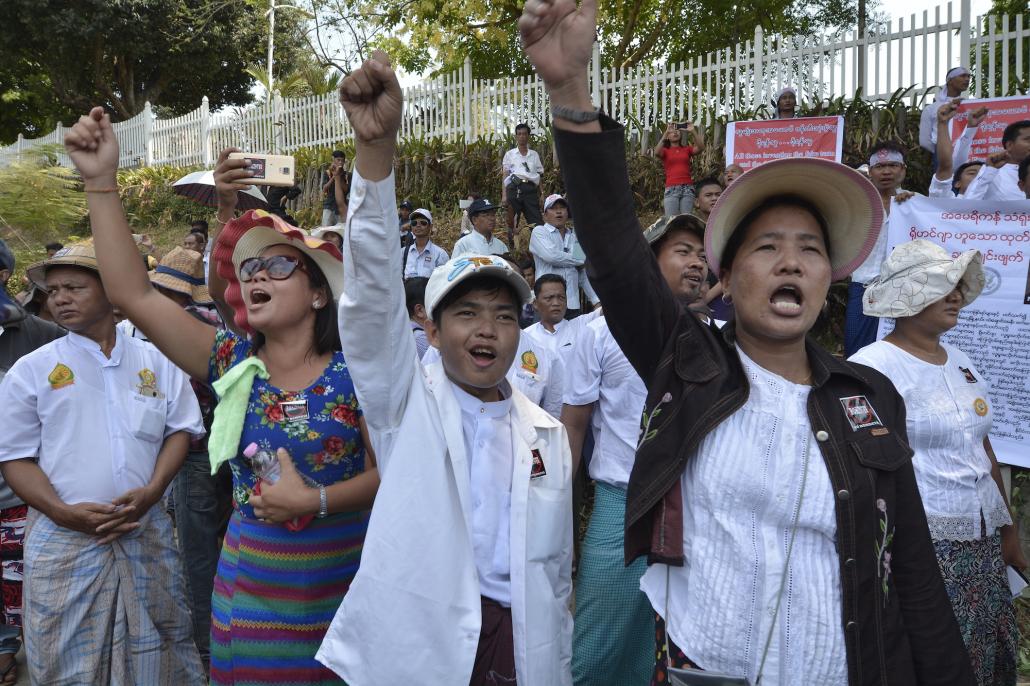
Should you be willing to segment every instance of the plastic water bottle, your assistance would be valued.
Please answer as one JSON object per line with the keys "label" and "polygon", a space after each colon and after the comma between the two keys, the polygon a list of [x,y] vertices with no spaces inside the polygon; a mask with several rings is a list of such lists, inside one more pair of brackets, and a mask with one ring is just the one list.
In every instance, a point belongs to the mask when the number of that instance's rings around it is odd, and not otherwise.
{"label": "plastic water bottle", "polygon": [[281,474],[281,468],[277,457],[272,451],[260,449],[256,443],[252,442],[243,450],[243,456],[249,460],[253,471],[258,478],[270,484],[276,483],[279,479]]}

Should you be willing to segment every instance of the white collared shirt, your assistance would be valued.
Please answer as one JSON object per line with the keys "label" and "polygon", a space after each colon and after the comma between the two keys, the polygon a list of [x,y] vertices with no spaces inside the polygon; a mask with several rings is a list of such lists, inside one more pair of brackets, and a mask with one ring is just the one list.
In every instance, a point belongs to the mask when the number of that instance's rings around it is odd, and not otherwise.
{"label": "white collared shirt", "polygon": [[462,425],[469,470],[471,500],[469,518],[473,550],[480,583],[481,594],[509,608],[511,604],[510,528],[512,475],[514,464],[511,424],[511,387],[502,391],[506,397],[501,401],[484,402],[467,393],[451,382],[451,387],[461,409]]}
{"label": "white collared shirt", "polygon": [[488,240],[479,231],[473,230],[472,232],[460,238],[455,244],[452,251],[452,257],[458,257],[466,255],[501,255],[507,253],[508,249],[505,243],[498,239],[491,236]]}
{"label": "white collared shirt", "polygon": [[591,301],[596,303],[598,299],[587,280],[583,267],[585,259],[574,230],[570,226],[563,237],[558,228],[546,223],[532,229],[529,249],[534,258],[536,277],[546,274],[555,274],[565,278],[566,284],[567,308],[577,310],[581,307],[579,294],[581,286]]}
{"label": "white collared shirt", "polygon": [[640,584],[656,611],[665,618],[670,637],[703,669],[747,677],[754,684],[779,593],[790,533],[799,503],[802,468],[807,456],[807,476],[786,583],[761,683],[767,686],[846,686],[847,664],[842,617],[839,559],[835,546],[836,526],[834,495],[828,473],[813,435],[807,412],[809,386],[793,384],[752,362],[737,348],[751,389],[745,404],[703,439],[682,475],[685,564],[681,567],[651,564]]}
{"label": "white collared shirt", "polygon": [[567,369],[574,349],[580,334],[590,322],[601,316],[601,310],[594,310],[570,320],[562,320],[557,323],[553,332],[548,330],[542,322],[536,322],[523,330],[524,335],[530,336],[536,344],[549,350],[557,361],[563,368]]}
{"label": "white collared shirt", "polygon": [[543,167],[541,160],[537,152],[529,148],[524,156],[517,147],[505,152],[502,162],[502,169],[505,174],[505,186],[516,180],[525,181],[539,185]]}
{"label": "white collared shirt", "polygon": [[423,250],[419,251],[415,243],[411,243],[404,251],[404,271],[403,278],[423,277],[427,278],[431,276],[433,269],[449,261],[448,253],[430,240]]}
{"label": "white collared shirt", "polygon": [[880,340],[862,349],[848,360],[872,367],[889,377],[905,401],[908,442],[915,453],[912,462],[932,537],[936,540],[978,540],[981,536],[981,514],[989,536],[998,528],[1012,523],[1008,509],[992,476],[992,465],[983,445],[992,425],[988,384],[964,352],[946,343],[941,343],[948,356],[946,364],[938,365],[923,361],[889,342]]}
{"label": "white collared shirt", "polygon": [[[866,284],[879,276],[883,262],[887,256],[887,238],[888,232],[885,228],[880,231],[876,241],[869,255],[851,275],[851,281]],[[892,197],[890,201],[890,208],[896,207],[896,200]],[[888,224],[889,210],[884,217],[884,227]],[[921,197],[919,193],[914,195]]]}
{"label": "white collared shirt", "polygon": [[976,200],[980,199],[987,200],[1006,201],[1010,200],[1025,201],[1026,197],[1024,192],[1018,186],[1018,164],[1008,163],[999,169],[986,164],[982,165],[977,175],[969,185],[963,197],[967,199]]}
{"label": "white collared shirt", "polygon": [[642,413],[646,398],[646,387],[614,339],[603,316],[588,324],[573,351],[567,375],[564,402],[570,405],[587,405],[596,402],[592,422],[595,445],[589,466],[589,474],[592,479],[626,489],[635,458]]}
{"label": "white collared shirt", "polygon": [[158,454],[166,436],[183,430],[197,436],[205,434],[200,409],[187,376],[150,344],[119,333],[110,358],[105,357],[97,343],[73,332],[20,358],[0,385],[0,407],[4,408],[5,439],[0,442],[0,462],[35,457],[60,498],[67,504],[86,502],[109,503],[126,492],[146,485],[152,478]]}

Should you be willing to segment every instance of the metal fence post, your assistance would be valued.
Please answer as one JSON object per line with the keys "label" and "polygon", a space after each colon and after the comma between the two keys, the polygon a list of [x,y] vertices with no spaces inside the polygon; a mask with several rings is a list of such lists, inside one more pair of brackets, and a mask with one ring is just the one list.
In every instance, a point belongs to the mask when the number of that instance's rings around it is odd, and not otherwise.
{"label": "metal fence post", "polygon": [[466,145],[472,141],[474,128],[472,119],[473,115],[472,102],[472,67],[470,57],[466,57],[463,67],[462,76],[462,90],[463,94],[462,121],[463,132]]}
{"label": "metal fence post", "polygon": [[143,115],[144,166],[152,166],[154,161],[153,146],[153,117],[151,103],[147,101],[144,108]]}
{"label": "metal fence post", "polygon": [[753,47],[754,45],[754,59],[753,86],[750,90],[751,101],[748,106],[749,111],[755,109],[760,102],[764,102],[765,96],[764,53],[764,36],[762,27],[759,25],[755,27]]}
{"label": "metal fence post", "polygon": [[211,147],[211,126],[209,104],[209,100],[207,96],[203,96],[200,108],[200,129],[199,133],[200,155],[202,163],[205,167],[209,167],[212,162]]}
{"label": "metal fence post", "polygon": [[19,162],[21,159],[21,154],[24,147],[24,137],[22,133],[19,133],[16,144],[16,158]]}
{"label": "metal fence post", "polygon": [[[971,43],[972,25],[971,0],[961,0],[960,9],[960,23],[959,36],[960,42],[959,55],[957,65],[967,65],[971,59]],[[982,71],[977,75],[976,86],[978,91],[977,95],[983,96],[983,75]],[[949,68],[954,65],[948,65]]]}
{"label": "metal fence post", "polygon": [[592,53],[590,74],[591,82],[591,94],[595,106],[602,106],[601,99],[601,61],[600,46],[599,42],[595,40]]}

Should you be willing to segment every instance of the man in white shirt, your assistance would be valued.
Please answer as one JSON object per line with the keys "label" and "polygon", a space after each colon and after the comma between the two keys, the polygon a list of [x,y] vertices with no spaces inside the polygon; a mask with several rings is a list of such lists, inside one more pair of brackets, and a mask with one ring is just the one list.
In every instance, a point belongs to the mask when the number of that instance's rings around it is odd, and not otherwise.
{"label": "man in white shirt", "polygon": [[508,246],[498,239],[494,238],[493,233],[496,226],[497,206],[492,204],[488,199],[478,198],[472,202],[468,209],[468,214],[473,226],[473,231],[459,239],[455,244],[452,251],[452,258],[469,255],[502,255],[508,252]]}
{"label": "man in white shirt", "polygon": [[190,435],[204,434],[201,412],[186,376],[150,345],[116,332],[113,310],[103,290],[92,245],[74,245],[29,270],[29,278],[46,286],[52,311],[69,334],[19,359],[0,383],[0,405],[5,409],[5,436],[0,448],[0,468],[9,485],[31,506],[25,542],[25,647],[32,683],[145,684],[203,684],[204,674],[194,641],[180,564],[169,517],[159,503],[186,456]]}
{"label": "man in white shirt", "polygon": [[[958,102],[949,102],[937,108],[936,160],[937,168],[931,179],[928,193],[928,197],[964,198],[966,189],[978,172],[974,170],[968,182],[962,178],[964,169],[976,165],[982,165],[983,161],[967,162],[971,143],[979,125],[989,112],[985,106],[970,113],[967,126],[957,141],[953,144],[949,132],[949,122],[956,117],[958,110]],[[956,167],[960,173],[952,174]]]}
{"label": "man in white shirt", "polygon": [[565,318],[567,305],[567,286],[564,278],[556,274],[547,274],[536,277],[533,288],[535,296],[533,304],[541,320],[524,329],[524,335],[528,336],[538,345],[550,351],[563,368],[567,367],[578,336],[585,326],[602,313],[600,309],[571,320]]}
{"label": "man in white shirt", "polygon": [[978,199],[1004,201],[1009,200],[1023,200],[1025,196],[1018,182],[1018,171],[1020,163],[1030,155],[1030,120],[1021,120],[1008,125],[1003,132],[1002,141],[1003,152],[991,155],[988,159],[988,163],[982,166],[977,176],[966,190],[965,197],[969,199]]}
{"label": "man in white shirt", "polygon": [[[956,99],[961,99],[961,94],[968,89],[971,78],[969,70],[960,66],[948,71],[945,78],[945,84],[935,96],[934,102],[924,108],[920,116],[919,145],[932,154],[936,154],[937,132],[937,111],[939,107]],[[936,163],[933,170],[936,171]]]}
{"label": "man in white shirt", "polygon": [[520,123],[515,128],[516,147],[506,152],[502,160],[502,199],[507,208],[508,239],[514,246],[514,237],[517,232],[519,215],[524,217],[528,226],[536,226],[542,222],[540,211],[539,186],[544,169],[538,153],[528,148],[531,134],[528,124]]}
{"label": "man in white shirt", "polygon": [[379,464],[381,480],[365,538],[360,567],[315,658],[352,684],[525,684],[535,686],[571,686],[571,458],[564,428],[504,380],[519,345],[518,309],[532,294],[524,279],[502,258],[489,255],[458,256],[433,272],[426,290],[427,336],[441,353],[442,363],[424,368],[416,357],[399,279],[400,255],[391,249],[395,208],[393,160],[403,104],[402,92],[385,54],[379,51],[341,84],[341,99],[355,133],[356,159],[343,257],[344,293],[340,300],[340,337]]}
{"label": "man in white shirt", "polygon": [[445,263],[449,258],[446,251],[432,242],[433,219],[429,210],[420,208],[411,213],[409,221],[414,241],[404,249],[403,268],[403,278],[422,277],[428,278],[435,268]]}
{"label": "man in white shirt", "polygon": [[[589,528],[580,550],[574,631],[573,676],[577,686],[647,683],[654,666],[653,611],[650,602],[640,589],[640,580],[647,568],[646,559],[639,558],[627,567],[624,561],[623,531],[627,488],[639,438],[646,387],[615,341],[603,316],[585,327],[572,354],[567,374],[562,420],[568,430],[574,465],[579,463],[587,431],[592,427],[594,444],[589,464],[589,475],[596,487]],[[653,225],[645,232],[666,283],[686,308],[696,303],[708,273],[704,250],[704,224],[695,216],[682,215]]]}
{"label": "man in white shirt", "polygon": [[576,237],[575,231],[568,226],[568,203],[561,195],[553,194],[544,199],[544,225],[534,227],[532,231],[529,249],[534,258],[536,275],[555,274],[562,276],[566,280],[567,294],[567,308],[566,317],[573,318],[581,313],[580,288],[584,290],[592,303],[596,304],[598,300],[587,279],[584,268],[585,257]]}

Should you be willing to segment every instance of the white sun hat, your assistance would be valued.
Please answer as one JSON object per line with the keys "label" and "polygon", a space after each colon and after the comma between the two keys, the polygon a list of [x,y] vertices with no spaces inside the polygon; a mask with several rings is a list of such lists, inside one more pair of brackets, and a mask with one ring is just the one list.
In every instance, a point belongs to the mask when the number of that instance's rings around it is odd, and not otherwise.
{"label": "white sun hat", "polygon": [[897,246],[883,263],[879,276],[867,284],[863,300],[863,311],[867,316],[896,318],[914,316],[930,305],[940,300],[958,288],[962,296],[962,307],[967,306],[979,296],[985,284],[981,253],[977,250],[967,250],[953,260],[946,248],[921,238]]}

